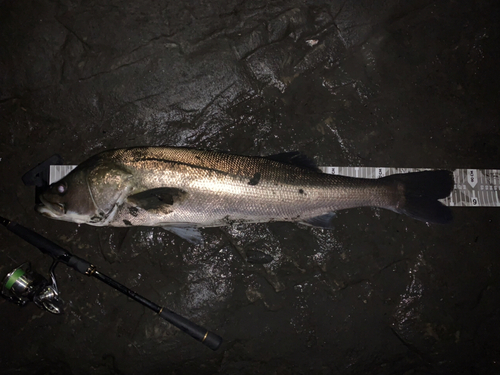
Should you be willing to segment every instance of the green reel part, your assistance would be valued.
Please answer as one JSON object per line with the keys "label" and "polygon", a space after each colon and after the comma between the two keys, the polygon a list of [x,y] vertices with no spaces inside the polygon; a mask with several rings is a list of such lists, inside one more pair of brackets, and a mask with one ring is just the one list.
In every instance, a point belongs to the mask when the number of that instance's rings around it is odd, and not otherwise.
{"label": "green reel part", "polygon": [[10,290],[16,281],[18,281],[24,274],[25,276],[25,271],[21,268],[17,268],[6,276],[5,280],[4,285],[7,290]]}

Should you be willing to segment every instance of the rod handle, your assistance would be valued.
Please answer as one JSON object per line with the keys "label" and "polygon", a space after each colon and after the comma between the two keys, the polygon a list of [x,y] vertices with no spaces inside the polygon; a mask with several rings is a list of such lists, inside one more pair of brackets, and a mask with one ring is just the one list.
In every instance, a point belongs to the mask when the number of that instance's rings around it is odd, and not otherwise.
{"label": "rod handle", "polygon": [[179,315],[163,307],[158,314],[158,315],[177,327],[181,330],[208,347],[214,351],[218,349],[222,343],[223,339],[216,334],[211,332],[206,329]]}
{"label": "rod handle", "polygon": [[87,274],[91,270],[92,266],[89,262],[81,258],[71,254],[63,248],[39,234],[15,222],[0,218],[6,221],[1,223],[6,226],[6,228],[26,241],[36,247],[42,252],[51,256],[55,259],[61,262],[83,274]]}
{"label": "rod handle", "polygon": [[67,251],[53,242],[33,231],[17,223],[12,221],[7,221],[6,228],[26,241],[39,249],[46,254],[50,255],[55,258],[63,258],[68,255]]}

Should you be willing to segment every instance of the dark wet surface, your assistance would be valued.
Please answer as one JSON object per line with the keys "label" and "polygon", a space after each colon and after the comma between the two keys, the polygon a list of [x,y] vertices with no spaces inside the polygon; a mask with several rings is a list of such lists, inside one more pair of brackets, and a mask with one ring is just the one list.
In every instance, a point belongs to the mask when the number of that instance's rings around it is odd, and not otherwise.
{"label": "dark wet surface", "polygon": [[[1,374],[369,374],[500,374],[499,210],[495,208],[455,208],[453,225],[431,226],[382,210],[360,209],[338,214],[333,231],[276,223],[203,230],[206,244],[194,246],[159,228],[99,228],[52,221],[33,212],[34,188],[22,185],[21,175],[56,152],[69,164],[77,164],[103,149],[142,145],[190,146],[251,155],[266,155],[289,151],[304,151],[322,165],[458,168],[499,168],[499,7],[495,1],[383,1],[198,2],[62,1],[0,2],[0,206],[0,214],[33,229],[95,264],[100,270],[148,298],[219,333],[226,342],[214,353],[106,285],[60,265],[57,271],[66,314],[54,316],[32,305],[22,308],[0,300]],[[39,272],[48,270],[50,259],[3,228],[0,232],[0,275],[29,259]]]}

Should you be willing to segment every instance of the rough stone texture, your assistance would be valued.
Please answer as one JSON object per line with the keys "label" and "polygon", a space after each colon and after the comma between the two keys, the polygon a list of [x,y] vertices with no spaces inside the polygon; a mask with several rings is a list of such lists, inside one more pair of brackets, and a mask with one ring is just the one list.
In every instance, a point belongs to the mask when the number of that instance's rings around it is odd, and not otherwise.
{"label": "rough stone texture", "polygon": [[[204,230],[205,245],[195,247],[161,229],[139,228],[124,229],[96,228],[52,221],[34,214],[34,188],[22,186],[21,175],[56,152],[69,164],[76,164],[103,149],[140,145],[166,145],[189,146],[257,155],[299,150],[315,158],[320,165],[341,165],[458,168],[499,168],[499,7],[495,1],[266,1],[72,1],[0,1],[0,214],[35,230],[95,264],[102,271],[150,299],[220,333],[226,342],[214,353],[106,285],[59,265],[57,274],[65,304],[65,315],[53,316],[32,305],[22,308],[0,300],[1,337],[0,374],[371,374],[500,374],[499,209],[457,208],[453,225],[431,226],[385,211],[362,209],[339,213],[333,232],[280,223]],[[0,230],[0,275],[29,259],[38,271],[46,272],[51,260],[6,230]]]}

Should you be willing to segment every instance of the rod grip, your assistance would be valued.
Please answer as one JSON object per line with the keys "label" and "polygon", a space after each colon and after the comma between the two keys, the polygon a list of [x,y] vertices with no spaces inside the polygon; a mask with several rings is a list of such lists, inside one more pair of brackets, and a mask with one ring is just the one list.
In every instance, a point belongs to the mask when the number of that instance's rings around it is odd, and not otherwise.
{"label": "rod grip", "polygon": [[214,351],[218,349],[222,343],[223,339],[216,334],[211,332],[206,329],[179,315],[165,308],[162,308],[158,315],[177,327],[184,332],[188,334],[208,347]]}
{"label": "rod grip", "polygon": [[44,253],[65,264],[83,274],[86,274],[91,267],[91,265],[88,261],[71,254],[63,248],[37,233],[15,222],[9,221],[6,224],[7,229],[21,238],[39,249]]}
{"label": "rod grip", "polygon": [[53,242],[33,231],[15,222],[11,221],[6,225],[8,230],[17,235],[29,243],[38,248],[43,252],[56,258],[64,257],[68,255],[67,251]]}

